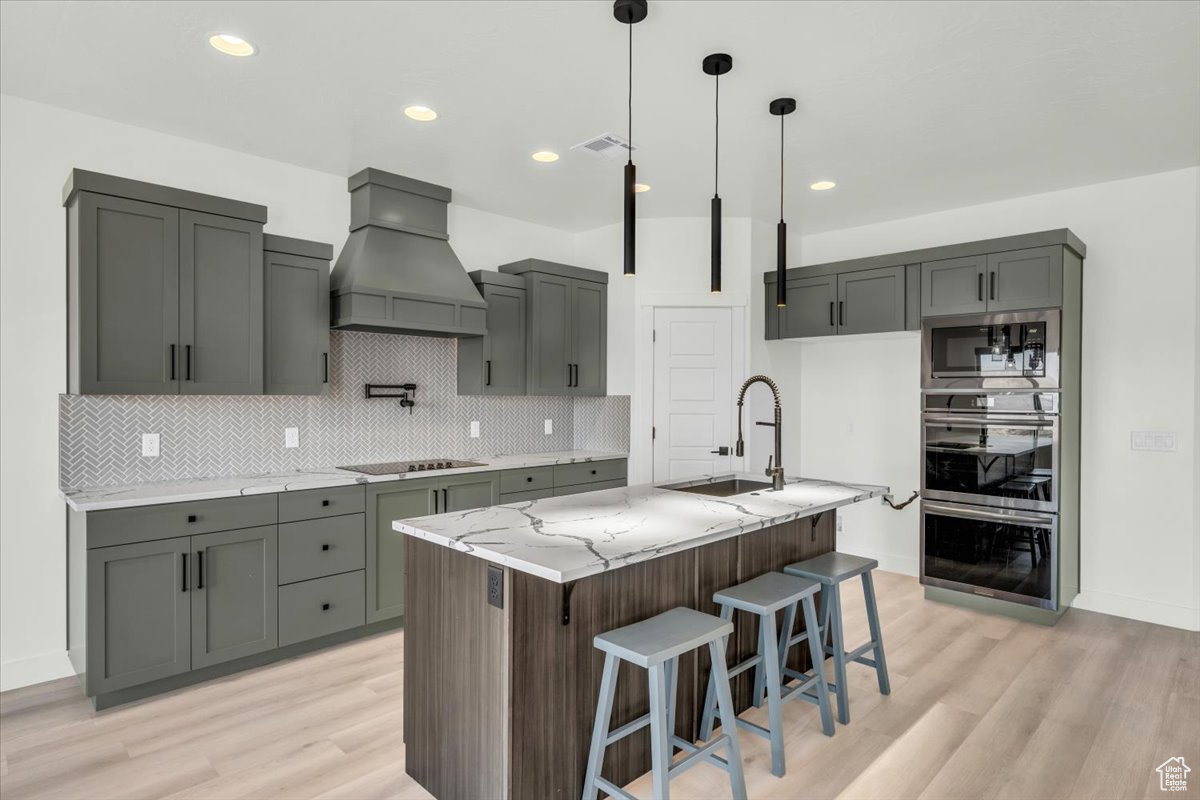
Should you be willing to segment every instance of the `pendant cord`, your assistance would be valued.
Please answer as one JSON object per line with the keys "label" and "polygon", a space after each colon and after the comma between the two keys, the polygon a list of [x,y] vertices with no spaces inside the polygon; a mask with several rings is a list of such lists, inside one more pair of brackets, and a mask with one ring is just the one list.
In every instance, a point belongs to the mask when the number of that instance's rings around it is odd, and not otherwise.
{"label": "pendant cord", "polygon": [[781,122],[780,137],[780,221],[782,222],[784,218],[784,114],[779,117]]}
{"label": "pendant cord", "polygon": [[632,32],[633,28],[632,15],[630,11],[630,20],[627,24],[629,41],[628,48],[628,93],[627,108],[628,130],[628,163],[632,164],[632,87],[633,83],[632,78]]}
{"label": "pendant cord", "polygon": [[715,77],[714,120],[714,196],[719,196],[719,91],[719,73]]}

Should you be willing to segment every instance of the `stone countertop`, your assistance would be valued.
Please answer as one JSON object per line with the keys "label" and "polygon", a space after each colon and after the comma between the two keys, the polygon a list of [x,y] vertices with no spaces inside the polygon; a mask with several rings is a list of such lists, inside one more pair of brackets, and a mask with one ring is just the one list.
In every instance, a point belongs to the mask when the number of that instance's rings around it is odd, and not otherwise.
{"label": "stone countertop", "polygon": [[627,458],[627,453],[583,451],[560,451],[534,454],[511,454],[472,458],[483,465],[426,472],[368,475],[332,467],[229,477],[201,478],[88,488],[61,488],[59,494],[73,510],[86,512],[188,501],[324,488],[337,486],[445,476],[581,462]]}
{"label": "stone countertop", "polygon": [[[663,485],[695,485],[727,479],[728,475],[691,480],[638,485],[392,522],[396,531],[553,581],[562,583],[805,517],[888,493],[888,487],[850,484],[803,478],[788,478],[782,491],[762,491],[725,498],[665,489]],[[763,481],[761,476],[737,475],[744,480]]]}

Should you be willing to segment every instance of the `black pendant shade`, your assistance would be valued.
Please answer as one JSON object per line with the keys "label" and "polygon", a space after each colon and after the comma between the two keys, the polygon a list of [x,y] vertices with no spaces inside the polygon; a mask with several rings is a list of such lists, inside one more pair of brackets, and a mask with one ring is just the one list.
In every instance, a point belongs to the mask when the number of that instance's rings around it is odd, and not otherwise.
{"label": "black pendant shade", "polygon": [[796,110],[796,101],[792,98],[777,98],[769,103],[769,112],[773,115],[780,117],[780,218],[777,228],[776,300],[777,306],[781,308],[786,307],[786,224],[784,220],[784,117]]}
{"label": "black pendant shade", "polygon": [[623,271],[626,276],[634,276],[636,269],[636,168],[632,161],[632,96],[633,80],[632,57],[632,26],[645,19],[648,13],[648,0],[615,0],[613,7],[614,18],[621,23],[627,25],[629,34],[628,67],[628,122],[629,158],[624,170],[623,203],[624,234],[623,239]]}
{"label": "black pendant shade", "polygon": [[711,202],[711,271],[710,292],[715,293],[721,292],[722,224],[721,201],[719,192],[719,77],[731,71],[733,64],[731,56],[723,53],[717,53],[704,57],[702,64],[703,73],[714,77],[714,195]]}

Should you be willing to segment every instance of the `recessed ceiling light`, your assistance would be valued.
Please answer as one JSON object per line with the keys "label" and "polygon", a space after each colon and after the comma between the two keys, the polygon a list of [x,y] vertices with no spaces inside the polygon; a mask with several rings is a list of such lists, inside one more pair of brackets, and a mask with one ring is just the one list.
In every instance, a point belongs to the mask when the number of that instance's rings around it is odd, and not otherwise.
{"label": "recessed ceiling light", "polygon": [[652,189],[651,185],[642,183],[635,183],[634,187],[634,191],[638,193],[646,192]]}
{"label": "recessed ceiling light", "polygon": [[533,160],[544,163],[551,163],[559,160],[559,156],[557,153],[550,151],[538,151],[531,154]]}
{"label": "recessed ceiling light", "polygon": [[816,191],[823,191],[831,189],[836,186],[836,182],[827,180],[823,180],[810,184],[810,189]]}
{"label": "recessed ceiling light", "polygon": [[217,33],[209,37],[209,44],[216,50],[224,54],[237,57],[247,57],[255,54],[256,48],[248,41],[236,35],[225,33]]}
{"label": "recessed ceiling light", "polygon": [[404,112],[408,117],[417,121],[426,122],[435,120],[438,115],[434,110],[425,106],[417,105],[405,107]]}

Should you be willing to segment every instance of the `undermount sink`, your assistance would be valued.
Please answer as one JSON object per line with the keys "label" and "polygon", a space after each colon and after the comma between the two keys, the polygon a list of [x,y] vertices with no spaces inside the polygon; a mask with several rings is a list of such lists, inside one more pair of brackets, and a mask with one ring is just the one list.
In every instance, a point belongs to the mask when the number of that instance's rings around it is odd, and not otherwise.
{"label": "undermount sink", "polygon": [[720,497],[727,497],[772,489],[772,484],[768,482],[756,481],[737,478],[733,478],[714,482],[691,485],[684,483],[660,487],[671,490]]}

